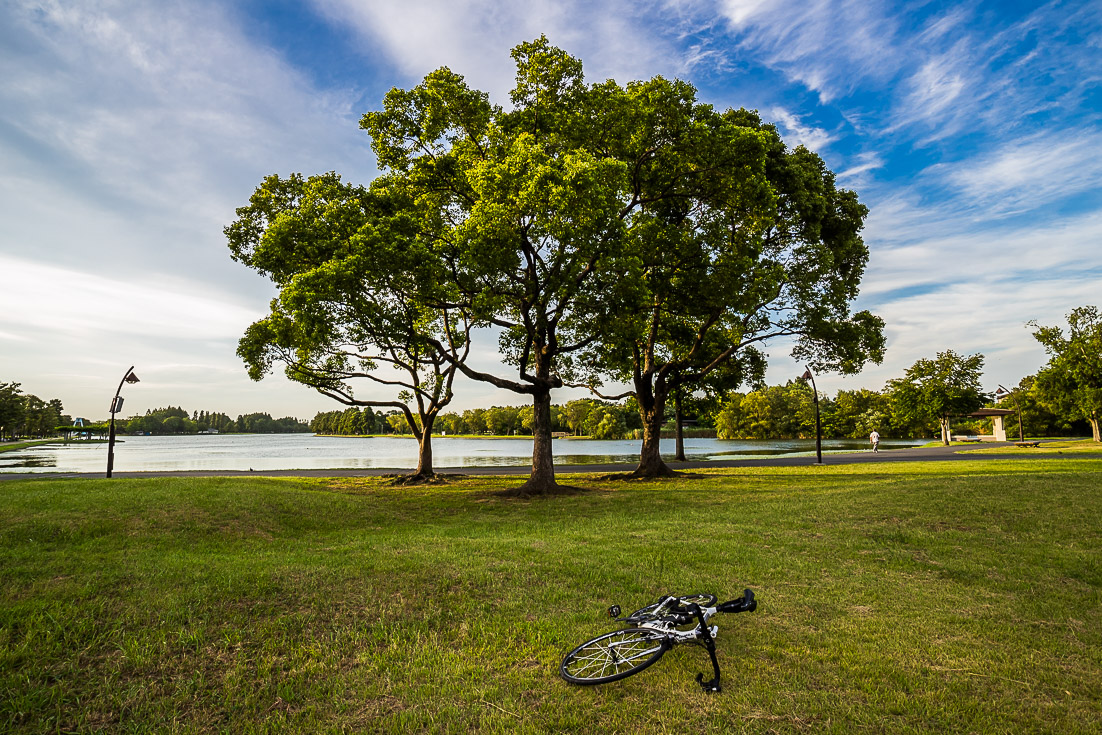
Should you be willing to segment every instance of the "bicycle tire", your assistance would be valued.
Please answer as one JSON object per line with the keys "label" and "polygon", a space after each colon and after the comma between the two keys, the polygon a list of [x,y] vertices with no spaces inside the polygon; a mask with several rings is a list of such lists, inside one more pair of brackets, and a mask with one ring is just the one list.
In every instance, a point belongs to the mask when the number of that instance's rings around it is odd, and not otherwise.
{"label": "bicycle tire", "polygon": [[[715,595],[707,593],[696,593],[691,595],[679,596],[678,598],[684,606],[690,603],[695,603],[702,607],[706,607],[714,605],[718,599]],[[630,614],[627,619],[631,620],[649,617],[657,607],[659,603],[655,602]]]}
{"label": "bicycle tire", "polygon": [[617,681],[640,672],[657,662],[670,647],[668,639],[655,631],[637,628],[629,628],[598,636],[578,646],[565,656],[560,666],[560,674],[566,681],[581,685],[592,685]]}

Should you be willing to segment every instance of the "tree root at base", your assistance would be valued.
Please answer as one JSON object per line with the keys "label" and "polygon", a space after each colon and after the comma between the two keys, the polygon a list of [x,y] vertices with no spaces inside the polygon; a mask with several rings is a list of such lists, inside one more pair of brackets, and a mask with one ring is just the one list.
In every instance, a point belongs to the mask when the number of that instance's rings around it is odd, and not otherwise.
{"label": "tree root at base", "polygon": [[517,487],[509,488],[494,492],[494,496],[525,499],[536,497],[544,497],[574,495],[591,492],[587,489],[576,486],[562,485],[552,482],[543,482],[535,483],[527,482]]}
{"label": "tree root at base", "polygon": [[442,485],[466,476],[458,474],[447,474],[431,472],[429,473],[418,473],[406,475],[387,475],[383,476],[391,479],[390,486],[410,486],[433,485]]}

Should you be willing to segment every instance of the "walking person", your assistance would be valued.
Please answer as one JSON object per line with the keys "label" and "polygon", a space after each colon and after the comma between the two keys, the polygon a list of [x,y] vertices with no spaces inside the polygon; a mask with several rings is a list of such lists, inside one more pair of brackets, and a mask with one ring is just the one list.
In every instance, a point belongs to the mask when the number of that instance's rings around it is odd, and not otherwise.
{"label": "walking person", "polygon": [[869,437],[872,448],[872,450],[874,453],[878,452],[878,447],[880,440],[880,436],[876,430],[873,430]]}

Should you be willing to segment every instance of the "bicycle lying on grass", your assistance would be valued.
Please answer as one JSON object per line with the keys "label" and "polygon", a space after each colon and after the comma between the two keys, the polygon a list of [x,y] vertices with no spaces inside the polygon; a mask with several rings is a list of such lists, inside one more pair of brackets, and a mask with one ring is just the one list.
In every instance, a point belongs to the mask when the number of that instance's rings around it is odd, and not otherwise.
{"label": "bicycle lying on grass", "polygon": [[704,674],[698,674],[696,680],[706,692],[721,692],[719,665],[716,656],[715,638],[719,628],[708,625],[709,619],[718,612],[727,613],[753,612],[757,606],[753,591],[746,589],[742,597],[714,606],[717,600],[715,595],[705,593],[683,596],[664,596],[654,603],[638,610],[626,617],[619,617],[621,610],[616,604],[608,609],[609,616],[632,627],[598,636],[582,644],[567,654],[561,663],[560,674],[570,683],[589,685],[613,682],[640,672],[655,663],[675,645],[686,643],[701,644],[708,650],[715,678],[704,682]]}

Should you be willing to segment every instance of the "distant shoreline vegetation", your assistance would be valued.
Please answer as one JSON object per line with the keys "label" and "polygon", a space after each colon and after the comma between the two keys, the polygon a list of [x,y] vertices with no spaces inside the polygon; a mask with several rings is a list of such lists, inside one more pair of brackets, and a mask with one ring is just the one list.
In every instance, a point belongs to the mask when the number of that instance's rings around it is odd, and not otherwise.
{"label": "distant shoreline vegetation", "polygon": [[64,413],[62,402],[58,399],[43,400],[32,394],[23,394],[20,383],[12,382],[0,382],[0,441],[13,440],[20,438],[47,438],[53,436],[58,425],[72,423],[72,418]]}
{"label": "distant shoreline vegetation", "polygon": [[228,434],[233,433],[267,434],[288,433],[308,433],[312,430],[308,424],[293,417],[274,419],[269,413],[254,413],[239,415],[235,420],[226,414],[218,412],[195,411],[190,414],[182,408],[169,406],[148,411],[144,416],[138,416],[116,422],[119,432],[129,434],[168,435],[210,433]]}
{"label": "distant shoreline vegetation", "polygon": [[[637,407],[631,401],[619,404],[589,399],[581,399],[550,407],[552,433],[603,439],[639,438],[634,432],[641,432],[642,426]],[[532,437],[533,406],[496,406],[485,409],[470,409],[461,413],[441,413],[433,423],[433,435],[453,437]],[[404,415],[400,411],[377,412],[370,408],[349,407],[343,410],[318,413],[310,423],[310,429],[320,435],[353,436],[388,435],[413,436]],[[714,430],[709,430],[709,435],[714,437]]]}
{"label": "distant shoreline vegetation", "polygon": [[[811,387],[802,381],[790,381],[783,385],[765,386],[746,392],[732,392],[712,398],[685,397],[683,436],[689,438],[768,440],[815,438],[815,417]],[[840,390],[833,397],[819,393],[823,438],[865,440],[874,429],[884,438],[934,438],[938,431],[936,422],[904,416],[893,403],[890,385],[880,392],[868,389]],[[584,398],[550,406],[552,432],[596,439],[640,439],[643,423],[634,397],[618,403]],[[438,414],[433,424],[433,437],[532,437],[532,406],[496,406]],[[369,407],[352,407],[317,413],[308,426],[317,435],[344,436],[413,436],[403,414],[396,410],[376,411]],[[1091,432],[1086,422],[1062,418],[1045,409],[1034,393],[1032,376],[1026,377],[1013,394],[1022,411],[1024,433],[1030,436],[1080,436]],[[988,434],[992,431],[989,419],[953,418],[953,433]],[[672,406],[668,406],[661,437],[673,438],[675,430]],[[1008,432],[1012,422],[1016,434],[1017,416],[1007,421]]]}

